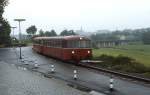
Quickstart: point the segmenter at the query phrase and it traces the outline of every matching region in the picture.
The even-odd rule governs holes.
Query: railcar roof
[[[89,40],[87,37],[81,36],[76,36],[78,35],[74,36],[62,36],[48,37],[38,37],[34,38],[35,40],[38,39],[36,40],[45,39],[46,40],[51,39],[55,39],[68,40],[80,40],[78,39],[82,40],[80,39]]]

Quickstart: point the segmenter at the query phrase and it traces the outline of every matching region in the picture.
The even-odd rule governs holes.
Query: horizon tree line
[[[90,37],[92,41],[105,40],[120,40],[120,36],[124,36],[126,39],[127,40],[137,40],[143,42],[143,44],[150,44],[150,28],[141,28],[143,29],[138,29],[132,30],[128,29],[120,31],[121,30],[113,31],[110,33],[99,33],[95,35],[94,34],[90,36]],[[53,29],[49,31],[44,31],[41,29],[37,32],[40,32],[36,35],[35,35],[37,31],[37,29],[35,25],[31,25],[30,27],[26,29],[26,31],[29,35],[30,37],[37,36],[44,36],[48,37],[55,36],[65,36],[74,35],[78,35],[73,31],[75,30],[66,30],[68,29],[63,30],[60,34],[57,34],[55,30]]]
[[[75,30],[68,30],[66,29],[64,30],[59,34],[58,35],[54,29],[52,29],[49,31],[43,31],[41,28],[38,32],[40,33],[36,34],[37,33],[37,29],[35,25],[32,25],[26,29],[26,32],[30,38],[31,38],[35,36],[43,36],[41,37],[46,36],[46,37],[59,36],[65,36],[74,35],[78,35],[73,31]]]

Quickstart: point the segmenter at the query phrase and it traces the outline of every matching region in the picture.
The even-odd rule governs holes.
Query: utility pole
[[[18,21],[19,23],[19,38],[20,42],[19,40],[20,46],[19,45],[20,49],[20,59],[22,59],[21,52],[21,41],[22,39],[21,34],[21,30],[20,23],[23,21],[25,21],[25,19],[14,19],[14,21]]]

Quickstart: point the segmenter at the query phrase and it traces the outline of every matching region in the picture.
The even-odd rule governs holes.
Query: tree
[[[148,32],[144,32],[142,35],[142,40],[144,44],[150,44],[150,31],[146,31]]]
[[[35,33],[36,35],[37,29],[35,25],[34,25],[30,26],[30,27],[26,29],[27,34],[31,35],[32,37]]]
[[[68,35],[75,35],[77,34],[73,31],[75,30],[69,30],[68,33]]]
[[[43,30],[41,28],[39,31],[39,36],[44,36],[45,35]]]
[[[0,0],[0,16],[1,18],[4,11],[4,7],[7,6],[8,2],[8,0]]]
[[[62,36],[67,36],[72,35],[76,35],[74,31],[73,30],[69,30],[69,31],[65,29],[66,30],[64,30],[59,34]]]
[[[7,20],[2,17],[4,10],[5,6],[7,6],[8,2],[8,0],[0,0],[0,44],[10,44],[11,40],[10,42],[10,33],[11,31],[10,26]]]
[[[52,36],[52,35],[50,31],[46,31],[45,34],[45,36],[49,37]]]
[[[51,31],[47,31],[45,32],[45,36],[51,37],[52,36],[57,36],[57,35],[55,31],[55,30],[52,29]]]
[[[0,18],[0,25],[1,23],[0,30],[0,44],[10,44],[11,40],[10,42],[10,35],[11,29],[9,24],[8,21],[4,20],[6,19]]]
[[[64,30],[59,34],[62,36],[68,35],[67,34],[67,30],[66,29]]]
[[[55,30],[52,29],[51,32],[52,37],[53,36],[57,36],[57,32],[56,34]]]

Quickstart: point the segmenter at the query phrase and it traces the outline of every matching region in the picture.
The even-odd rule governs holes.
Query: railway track
[[[93,65],[79,63],[79,66],[84,67],[91,69],[97,70],[100,71],[111,74],[122,77],[134,80],[144,82],[150,84],[150,79],[146,78],[139,77],[134,75],[122,73],[110,70],[101,68],[99,67],[91,66]]]

